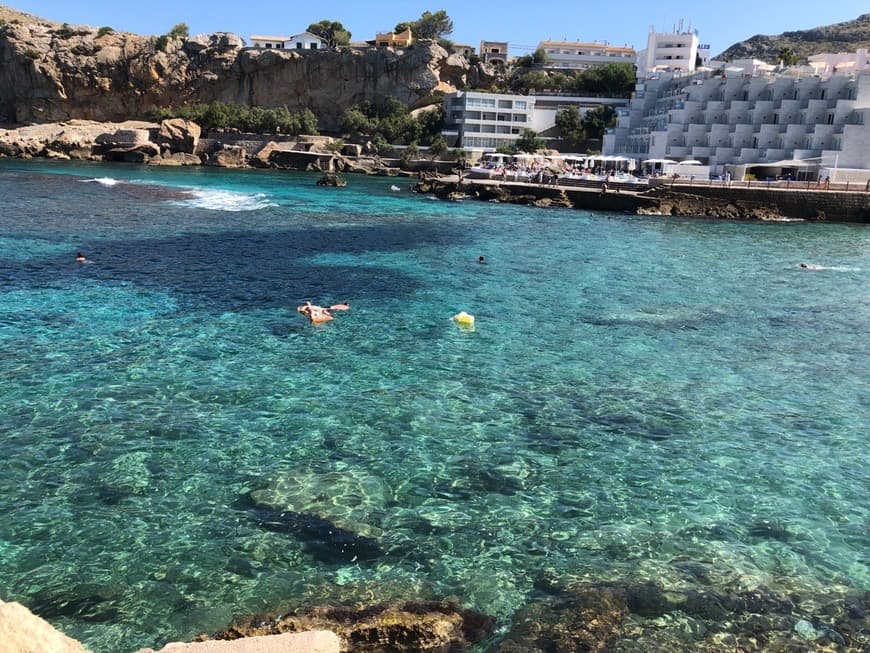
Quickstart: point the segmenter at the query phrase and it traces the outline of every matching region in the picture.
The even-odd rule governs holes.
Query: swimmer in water
[[[333,318],[328,309],[312,304],[310,300],[305,302],[305,304],[297,307],[297,311],[307,316],[312,323],[320,323],[332,320]]]
[[[482,254],[480,257],[479,255],[478,262],[480,264],[485,264],[486,262],[485,258]]]
[[[76,262],[81,263],[86,263],[87,259],[83,253],[79,251],[76,255]]]
[[[818,265],[803,262],[799,264],[799,267],[806,269],[813,270],[818,270],[822,269],[822,267]]]

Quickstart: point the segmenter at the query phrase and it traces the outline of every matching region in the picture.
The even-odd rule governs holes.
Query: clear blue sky
[[[478,46],[481,39],[510,42],[512,54],[525,54],[542,39],[597,41],[607,41],[615,45],[629,45],[641,50],[651,25],[658,31],[671,31],[680,20],[698,30],[701,42],[710,44],[713,56],[734,43],[757,34],[774,34],[850,20],[870,11],[869,0],[792,0],[777,2],[758,0],[720,0],[677,3],[670,0],[460,0],[443,0],[439,2],[339,0],[324,3],[277,0],[258,2],[184,0],[23,0],[4,4],[41,17],[62,22],[102,26],[143,34],[164,34],[180,21],[188,24],[191,34],[231,31],[247,39],[252,34],[294,34],[323,19],[337,20],[352,32],[353,40],[372,39],[377,31],[390,31],[398,22],[417,19],[424,11],[445,10],[454,22],[453,41]]]

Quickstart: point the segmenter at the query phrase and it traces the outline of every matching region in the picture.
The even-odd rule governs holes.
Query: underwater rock
[[[578,588],[562,596],[549,597],[530,603],[515,616],[511,630],[503,641],[494,650],[498,653],[516,653],[534,651],[606,651],[620,638],[622,625],[629,613],[628,606],[620,592],[606,587],[587,586]]]
[[[786,526],[777,520],[773,519],[756,519],[748,529],[748,533],[755,537],[770,539],[774,539],[778,541],[785,542],[789,541],[792,537],[791,533],[787,530]]]
[[[377,541],[371,537],[362,536],[340,527],[326,519],[316,515],[258,507],[253,510],[253,514],[261,527],[271,531],[291,533],[298,538],[305,548],[320,560],[329,563],[368,560],[381,557],[384,553]]]
[[[539,651],[593,651],[618,650],[627,653],[655,651],[790,651],[807,650],[807,642],[848,651],[870,651],[870,626],[864,604],[870,600],[870,594],[829,599],[821,608],[824,618],[796,615],[800,598],[780,595],[765,588],[749,591],[733,591],[720,587],[713,591],[690,589],[665,591],[655,582],[596,584],[567,584],[546,575],[534,585],[541,594],[515,615],[511,629],[503,642],[493,649],[496,653]]]
[[[352,469],[340,471],[312,472],[294,472],[277,475],[260,488],[250,492],[250,499],[255,505],[316,515],[332,522],[343,528],[368,537],[379,538],[384,534],[378,526],[384,515],[384,507],[390,503],[392,498],[388,488],[380,478]]]
[[[72,587],[57,588],[53,591],[49,589],[44,590],[33,595],[28,602],[28,606],[35,614],[47,620],[52,620],[62,617],[71,617],[91,623],[100,623],[113,621],[119,618],[119,611],[114,605],[118,597],[112,598],[108,594],[115,595],[116,591],[106,591],[110,589],[87,585]]]
[[[438,602],[406,603],[398,605],[377,605],[358,608],[342,607],[322,607],[296,614],[276,616],[255,616],[214,635],[211,639],[230,640],[245,637],[314,630],[328,630],[337,634],[341,639],[341,650],[353,653],[395,653],[460,651],[486,638],[493,632],[495,619],[488,615],[464,608],[452,602]],[[210,638],[201,635],[200,642]]]

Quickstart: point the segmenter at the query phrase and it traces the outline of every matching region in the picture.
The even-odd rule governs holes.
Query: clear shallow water
[[[0,168],[0,460],[0,598],[23,602],[96,651],[125,651],[216,630],[238,615],[325,603],[453,596],[508,625],[542,574],[589,580],[651,579],[666,586],[685,586],[687,561],[709,563],[712,586],[769,587],[810,596],[869,586],[870,500],[866,441],[870,421],[870,230],[851,225],[754,224],[648,218],[470,202],[441,202],[389,189],[396,180],[350,177],[347,189],[317,189],[314,175],[6,162]],[[268,531],[253,515],[254,501],[316,515],[379,542],[384,554],[367,561],[342,560],[291,534]],[[306,298],[326,304],[349,299],[353,308],[326,325],[310,326],[294,309]],[[477,317],[475,331],[459,330],[450,317],[462,309]],[[831,268],[802,271],[800,260]],[[94,263],[73,263],[79,249]]]

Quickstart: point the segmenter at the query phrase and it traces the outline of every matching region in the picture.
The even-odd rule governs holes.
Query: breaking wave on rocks
[[[87,183],[97,183],[101,185],[108,186],[114,186],[121,182],[119,180],[114,178],[108,177],[102,177],[98,178],[84,179],[80,181]]]
[[[211,189],[197,189],[188,189],[189,197],[177,202],[179,205],[210,210],[238,212],[259,210],[279,206],[273,201],[264,192],[248,193],[236,191]]]

